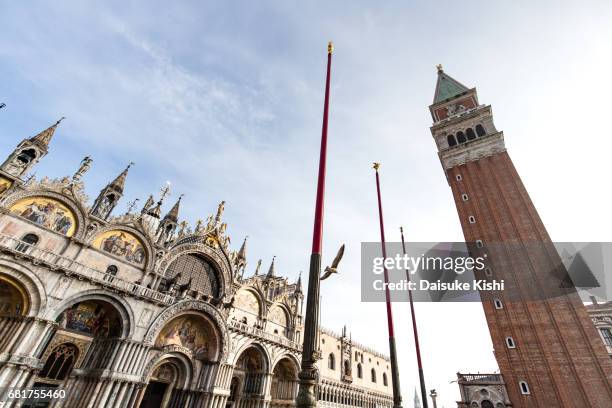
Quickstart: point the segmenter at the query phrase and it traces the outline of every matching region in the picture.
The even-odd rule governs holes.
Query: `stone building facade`
[[[157,200],[150,196],[141,210],[114,216],[113,211],[122,197],[130,166],[104,187],[90,206],[84,192],[83,178],[93,161],[86,156],[73,176],[55,179],[27,177],[35,164],[46,155],[59,122],[39,134],[23,140],[0,167],[0,386],[33,389],[66,389],[66,398],[35,404],[30,400],[8,399],[6,392],[0,396],[6,407],[203,407],[218,408],[293,407],[301,358],[303,322],[301,279],[294,283],[276,273],[273,260],[266,274],[260,272],[261,260],[252,275],[246,278],[246,238],[239,250],[232,250],[223,219],[224,202],[204,221],[198,221],[193,228],[179,218],[181,198],[164,214],[161,209],[170,192],[165,187]],[[391,388],[388,384],[388,358],[353,342],[350,337],[322,331],[321,348],[327,357],[320,361],[321,384],[318,390],[322,406],[391,407]]]
[[[586,306],[589,315],[611,359],[612,357],[612,301],[603,302],[603,303],[598,302],[595,297],[591,297],[592,303]]]
[[[457,402],[457,408],[504,408],[513,406],[509,399],[505,383],[501,374],[467,374],[457,373],[457,381],[460,391],[461,400]]]
[[[478,280],[505,282],[504,291],[481,291],[480,295],[491,336],[495,355],[513,407],[535,407],[602,408],[609,407],[612,400],[612,363],[605,350],[536,209],[506,149],[503,132],[495,127],[491,106],[479,103],[476,89],[467,87],[446,74],[440,65],[433,104],[429,107],[433,120],[431,131],[445,175],[450,186],[466,242],[473,257],[486,257],[486,268],[474,271]]]

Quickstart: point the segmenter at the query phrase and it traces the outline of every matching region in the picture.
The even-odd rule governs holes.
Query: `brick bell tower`
[[[479,104],[476,88],[468,88],[448,75],[439,66],[434,101],[430,108],[433,119],[431,130],[445,174],[452,191],[465,238],[471,249],[487,256],[487,268],[477,273],[478,279],[505,280],[504,292],[481,292],[481,298],[499,367],[506,383],[513,407],[565,407],[569,408],[612,407],[612,361],[607,355],[603,345],[553,246],[549,236],[506,150],[503,133],[494,127],[491,106]]]

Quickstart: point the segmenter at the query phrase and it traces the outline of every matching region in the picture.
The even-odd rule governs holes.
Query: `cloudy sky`
[[[609,170],[610,130],[604,125],[610,118],[612,9],[610,1],[571,2],[547,1],[477,2],[371,1],[321,2],[270,1],[172,2],[166,1],[46,2],[4,2],[0,7],[0,101],[8,105],[0,111],[0,150],[8,155],[18,141],[67,116],[55,136],[50,154],[37,168],[37,175],[71,175],[84,155],[93,155],[94,165],[85,178],[89,196],[93,196],[130,161],[134,161],[120,212],[128,200],[145,198],[170,180],[174,195],[185,194],[182,216],[192,222],[213,212],[220,200],[227,200],[225,217],[235,247],[248,235],[249,272],[261,257],[266,268],[275,254],[279,272],[292,278],[308,267],[321,121],[327,40],[333,39],[336,45],[333,65],[324,257],[330,261],[341,242],[348,245],[341,274],[323,284],[322,324],[339,331],[346,322],[355,339],[387,352],[384,304],[359,302],[360,242],[379,239],[372,162],[380,161],[388,240],[399,240],[398,227],[403,224],[412,241],[461,241],[460,224],[428,128],[438,62],[451,76],[478,90],[481,103],[492,104],[498,129],[504,130],[508,149],[554,241],[611,240]],[[479,304],[417,304],[428,388],[438,388],[443,406],[452,407],[459,396],[454,373],[496,370],[490,339]],[[404,405],[411,406],[414,388],[418,381],[407,304],[394,305]]]

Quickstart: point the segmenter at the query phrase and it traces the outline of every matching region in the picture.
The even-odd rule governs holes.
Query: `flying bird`
[[[340,248],[336,256],[333,261],[331,266],[327,266],[324,271],[324,273],[320,280],[324,280],[331,276],[333,274],[338,272],[337,268],[342,258],[344,253],[345,245],[343,244]]]

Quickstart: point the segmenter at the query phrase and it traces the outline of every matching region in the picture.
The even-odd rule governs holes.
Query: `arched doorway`
[[[0,317],[22,316],[27,314],[29,306],[28,296],[22,285],[8,276],[0,275]]]
[[[298,371],[297,366],[294,361],[287,357],[280,360],[276,365],[273,371],[271,389],[271,407],[283,407],[292,406],[297,395],[298,385]]]
[[[221,336],[218,329],[205,315],[194,312],[190,312],[173,317],[160,331],[155,341],[155,347],[165,353],[153,367],[140,404],[140,408],[177,408],[185,406],[189,403],[189,398],[193,399],[194,389],[190,388],[194,377],[204,378],[212,374],[219,361],[221,349]]]
[[[267,363],[264,353],[258,346],[251,346],[242,352],[236,363],[232,379],[232,383],[240,385],[236,389],[233,402],[233,408],[248,406],[262,400],[264,396],[265,379],[268,370]]]
[[[46,345],[40,356],[43,366],[34,379],[33,388],[53,388],[66,386],[75,368],[87,370],[94,369],[107,369],[113,361],[105,357],[118,347],[118,341],[124,335],[123,318],[115,306],[108,301],[94,298],[77,302],[65,308],[56,319],[58,326]],[[80,382],[83,377],[71,379],[73,387]]]
[[[143,398],[140,404],[140,408],[159,408],[163,406],[167,406],[172,394],[172,390],[180,386],[181,378],[182,371],[181,366],[175,359],[164,360],[164,361],[153,370]]]

